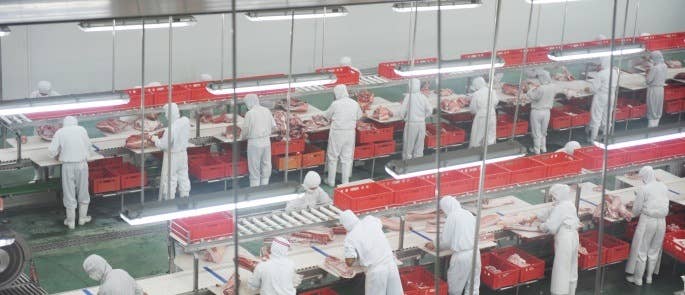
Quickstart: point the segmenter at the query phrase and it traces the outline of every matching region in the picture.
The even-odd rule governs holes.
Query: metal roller
[[[277,229],[283,229],[283,226],[280,225],[276,222],[272,220],[268,217],[266,217],[266,216],[262,218],[266,223]]]
[[[309,213],[306,209],[299,212],[300,213],[306,218],[315,222],[319,222],[323,221],[319,218],[310,213]]]
[[[239,233],[242,235],[249,235],[253,234],[252,232],[246,229],[242,226],[239,225],[238,228]]]
[[[312,208],[313,209],[309,209],[309,212],[316,216],[320,219],[325,221],[330,219],[331,218],[327,216],[319,211],[319,210]]]
[[[292,216],[296,218],[297,219],[302,221],[302,223],[307,224],[313,223],[313,221],[309,219],[308,219],[296,212],[290,212]]]
[[[277,215],[272,215],[271,217],[277,222],[281,224],[283,226],[288,227],[293,226],[293,225]]]
[[[332,205],[328,205],[327,207],[335,213],[338,214],[342,213],[342,210],[341,210],[336,207]]]
[[[264,223],[257,218],[252,218],[254,219],[249,220],[266,231],[274,229],[273,227]]]
[[[338,214],[335,213],[328,209],[324,206],[322,206],[318,208],[317,209],[326,214],[332,218],[338,218]]]
[[[250,223],[245,221],[246,220],[242,220],[241,222],[244,226],[249,228],[250,230],[255,232],[256,233],[261,233],[264,231],[262,230]]]
[[[284,212],[281,216],[290,223],[297,226],[298,225],[303,225],[303,223],[297,220],[285,213]]]

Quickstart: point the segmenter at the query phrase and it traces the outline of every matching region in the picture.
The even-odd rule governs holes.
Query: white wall
[[[80,31],[75,23],[44,25],[14,26],[10,35],[2,39],[3,98],[10,99],[26,97],[40,80],[51,81],[54,89],[64,94],[111,90],[112,34],[107,32],[89,33]],[[334,65],[344,55],[350,56],[356,66],[362,68],[375,67],[379,62],[407,59],[409,39],[409,14],[394,13],[388,4],[348,7],[349,16],[326,20],[324,66]],[[288,72],[289,40],[290,22],[250,22],[240,14],[237,19],[238,45],[238,71],[240,76]],[[201,73],[210,73],[217,79],[220,75],[221,15],[197,16],[198,23],[194,27],[174,29],[173,34],[173,82],[198,80]],[[484,5],[476,9],[451,11],[443,13],[443,58],[457,58],[460,54],[491,50],[494,27],[494,0],[484,0]],[[592,40],[599,34],[610,36],[613,0],[587,0],[568,4],[564,42]],[[641,2],[638,18],[638,32],[660,33],[685,31],[685,19],[681,15],[685,8],[685,0],[650,0]],[[120,89],[141,85],[141,31],[117,32],[115,51],[116,55],[115,88]],[[302,20],[295,23],[294,72],[310,72],[321,64],[323,25],[321,20]],[[523,0],[503,0],[498,49],[524,47],[530,6]],[[535,5],[530,46],[561,43],[564,4]],[[145,82],[158,81],[165,83],[168,79],[168,31],[163,29],[146,30]],[[437,33],[436,13],[422,13],[419,18],[415,57],[436,57]],[[231,77],[230,14],[225,17],[225,77]],[[631,1],[631,8],[628,14],[628,33],[632,35],[635,18],[635,1]],[[621,33],[626,0],[619,0],[619,34]]]

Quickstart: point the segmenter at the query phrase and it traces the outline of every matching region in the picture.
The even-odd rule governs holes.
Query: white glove
[[[153,142],[155,142],[159,141],[159,137],[155,135],[154,135],[149,139]]]

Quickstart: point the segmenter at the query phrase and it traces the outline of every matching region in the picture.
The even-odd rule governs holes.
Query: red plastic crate
[[[290,139],[288,147],[288,153],[302,153],[305,149],[305,139]],[[271,156],[282,155],[286,155],[286,147],[287,141],[271,141]]]
[[[685,214],[674,214],[672,215],[666,216],[666,225],[667,223],[666,233],[681,230],[685,230]],[[625,239],[631,241],[634,235],[639,219],[634,219],[626,223],[624,234]],[[674,230],[669,228],[673,225],[677,226],[680,229]]]
[[[363,144],[355,146],[354,157],[355,161],[357,159],[367,159],[373,157],[375,152],[374,148],[374,144]]]
[[[580,238],[579,242],[579,246],[583,247],[587,250],[588,254],[584,254],[578,253],[578,262],[579,268],[583,270],[590,269],[597,266],[598,259],[599,253],[599,248],[597,244],[589,240]],[[605,247],[602,251],[602,260],[601,262],[603,266],[606,262],[606,257],[607,257],[606,253],[607,249]]]
[[[681,261],[685,261],[685,248],[675,243],[673,239],[681,239],[685,238],[685,230],[680,230],[682,231],[677,231],[666,233],[663,244],[664,251],[670,254],[678,260]]]
[[[434,275],[422,266],[412,266],[399,269],[400,277],[402,283],[402,287],[405,295],[446,295],[448,292],[448,284],[440,279],[439,286],[439,293],[436,293],[435,280]]]
[[[356,130],[356,142],[359,144],[393,140],[393,127],[384,125],[376,124],[372,124],[373,128],[366,130]]]
[[[232,153],[226,152],[219,156],[220,161],[226,164],[226,168],[224,173],[225,177],[231,177],[235,176],[248,175],[248,165],[246,157],[239,157],[236,165],[237,171],[236,175],[233,172],[233,164]]]
[[[519,282],[525,282],[538,279],[544,277],[545,266],[545,262],[539,258],[532,255],[518,248],[514,247],[507,247],[491,251],[494,255],[505,260],[512,254],[517,254],[528,263],[528,266],[524,267],[515,266],[520,269],[520,273]]]
[[[210,155],[203,158],[195,160],[189,161],[189,174],[202,181],[212,180],[216,179],[220,179],[226,177],[227,168],[228,164],[220,159],[220,157],[214,155]]]
[[[328,130],[324,130],[324,131],[315,132],[311,133],[308,133],[308,137],[307,137],[310,142],[319,141],[327,141],[329,138],[329,132]]]
[[[301,166],[306,168],[311,167],[323,165],[325,162],[325,155],[326,155],[325,151],[318,147],[313,145],[307,144],[304,151],[302,154],[302,161]]]
[[[496,165],[505,168],[511,172],[510,179],[510,184],[515,184],[529,182],[539,180],[546,178],[546,167],[542,163],[533,160],[529,158],[524,157],[496,163]],[[486,171],[487,174],[487,168]]]
[[[320,289],[312,290],[299,293],[301,295],[337,295],[339,294],[332,289],[330,288],[322,288]]]
[[[677,99],[679,100],[668,100],[664,101],[663,110],[666,113],[671,114],[678,113],[682,111],[683,104],[683,100]]]
[[[211,151],[211,146],[207,145],[206,146],[192,147],[188,147],[187,149],[187,153],[188,155],[197,154],[209,154]]]
[[[273,156],[272,159],[273,168],[282,171],[293,169],[297,169],[301,167],[302,159],[302,154],[290,154],[289,156],[283,155],[277,156]]]
[[[630,109],[630,118],[636,119],[645,117],[646,115],[647,109],[645,104],[631,104],[629,105]]]
[[[463,129],[443,123],[441,123],[441,128],[442,132],[441,137],[441,145],[444,146],[458,144],[464,142],[466,137],[466,133]],[[435,124],[426,124],[426,128],[425,147],[431,148],[436,147],[437,143],[436,131]]]
[[[405,79],[401,76],[395,72],[396,66],[404,65],[409,64],[409,61],[401,61],[383,62],[378,65],[378,72],[379,76],[390,79]],[[414,59],[414,65],[429,63],[433,63],[437,62],[437,58],[424,58],[420,59]]]
[[[672,43],[671,39],[663,35],[659,34],[660,35],[652,35],[637,37],[638,41],[644,44],[647,50],[651,51],[669,49],[671,48],[671,43]]]
[[[458,195],[477,190],[477,177],[475,178],[469,175],[459,171],[448,171],[444,172],[440,172],[441,181],[440,186],[440,196],[453,195]],[[430,182],[435,186],[436,184],[436,174],[430,174],[420,177]]]
[[[614,112],[614,120],[617,121],[623,121],[629,118],[630,116],[630,107],[619,105],[617,103],[617,106]]]
[[[119,156],[115,157],[110,157],[92,161],[88,163],[89,169],[96,168],[114,168],[121,167],[123,164],[123,158]]]
[[[630,251],[630,244],[615,237],[611,235],[604,233],[602,241],[602,246],[606,251],[605,259],[606,263],[611,263],[620,261],[625,260],[628,258]],[[583,232],[580,236],[581,239],[585,239],[597,244],[598,244],[598,232],[595,230]]]
[[[335,82],[326,86],[333,86],[338,84],[355,85],[359,83],[360,77],[360,73],[354,70],[348,66],[340,66],[342,67],[337,67],[321,68],[316,70],[317,73],[325,73],[323,72],[331,73],[335,75],[337,79]]]
[[[681,32],[679,33],[674,33],[668,34],[671,38],[671,48],[685,48],[685,32]]]
[[[671,100],[679,100],[685,98],[685,86],[675,85],[666,85],[664,88],[664,100],[668,101]]]
[[[589,146],[587,147],[583,147],[574,151],[574,155],[581,159],[583,164],[583,168],[591,170],[601,169],[603,162],[603,156],[604,150],[594,146]],[[607,162],[607,167],[610,168],[619,166],[623,165],[627,163],[627,156],[625,152],[619,149],[614,150],[609,150]]]
[[[172,96],[171,98],[172,102],[181,103],[188,101],[190,101],[191,92],[188,88],[181,84],[172,85]],[[165,85],[152,88],[154,94],[153,99],[153,103],[156,105],[163,105],[168,103],[168,86]]]
[[[504,138],[511,137],[513,128],[513,122],[508,122],[498,121],[496,127],[496,137],[499,138]]]
[[[207,240],[211,240],[230,236],[234,231],[232,214],[229,212],[220,212],[209,214],[172,220],[170,227],[171,232],[186,242],[191,243]]]
[[[120,191],[120,177],[112,173],[104,168],[97,168],[95,169],[89,169],[89,183],[91,192],[95,194],[111,192]]]
[[[654,159],[658,157],[657,145],[651,144],[645,144],[637,146],[629,147],[619,149],[626,153],[626,160],[630,163],[636,163],[649,161]]]
[[[474,117],[474,115],[469,112],[462,112],[464,113],[450,114],[443,114],[442,117],[447,120],[453,122],[468,122],[473,121]]]
[[[358,185],[339,187],[334,190],[334,205],[343,211],[349,209],[355,212],[360,212],[387,207],[392,205],[393,199],[393,192],[386,187],[377,183],[373,182]]]
[[[585,126],[589,123],[590,119],[590,114],[588,111],[569,105],[556,109],[560,112],[563,112],[571,117],[571,127]]]
[[[377,156],[382,156],[389,155],[395,153],[396,148],[396,144],[394,140],[390,140],[390,141],[381,142],[377,142],[373,144],[374,146],[374,155]]]
[[[120,189],[125,189],[136,188],[141,186],[141,179],[143,186],[147,185],[148,179],[147,181],[146,173],[141,173],[140,168],[128,163],[124,163],[121,167],[117,167],[105,168],[114,175],[120,177]]]
[[[503,259],[493,255],[490,251],[481,255],[481,277],[480,275],[481,282],[492,289],[499,289],[515,285],[519,283],[520,271],[517,267]],[[494,266],[502,272],[496,274],[488,271],[485,267],[490,265]]]
[[[190,90],[190,100],[193,101],[200,101],[207,100],[217,97],[208,92],[206,87],[207,87],[208,82],[196,82],[194,83],[189,83],[185,84],[186,88]]]
[[[485,172],[486,172],[484,186],[485,189],[489,189],[496,188],[508,185],[510,181],[511,172],[510,171],[495,164],[487,164]],[[458,170],[474,178],[478,181],[480,176],[480,166],[476,166]]]
[[[548,178],[552,178],[570,175],[574,175],[579,174],[582,167],[582,161],[567,154],[563,152],[556,152],[552,153],[537,155],[528,158],[537,161],[543,164],[546,168],[546,174]]]
[[[552,108],[550,113],[551,115],[549,123],[549,127],[556,130],[568,128],[571,126],[571,116],[564,113],[560,111],[553,109]]]
[[[660,158],[665,158],[677,156],[685,155],[685,139],[676,139],[660,142],[654,144],[658,146],[657,150]]]
[[[429,200],[435,198],[435,185],[427,180],[416,177],[413,178],[401,179],[396,180],[392,179],[383,180],[378,182],[377,183],[382,185],[389,189],[393,192],[393,204],[399,205],[421,201]]]

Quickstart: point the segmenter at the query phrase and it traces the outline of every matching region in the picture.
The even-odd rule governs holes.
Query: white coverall
[[[257,291],[262,295],[295,295],[297,282],[300,278],[296,274],[294,264],[287,256],[288,251],[290,247],[290,241],[281,237],[275,237],[271,245],[269,259],[258,264],[254,270],[253,274],[248,281],[248,285],[250,289]]]
[[[327,181],[329,186],[334,187],[338,160],[340,161],[342,171],[342,184],[348,183],[352,170],[355,143],[356,127],[357,122],[363,115],[358,103],[350,98],[347,89],[345,85],[338,85],[334,87],[335,99],[324,115],[331,121],[327,150],[327,163],[328,177]]]
[[[276,125],[270,110],[260,105],[257,95],[253,94],[249,94],[244,99],[248,110],[246,114],[241,134],[241,140],[247,139],[247,152],[250,186],[253,187],[261,185],[267,185],[272,171],[271,156],[271,144],[270,137]]]
[[[286,206],[286,211],[292,211],[315,207],[332,203],[332,201],[328,194],[320,187],[321,179],[318,173],[314,171],[309,171],[305,176],[302,186],[304,190],[304,197],[289,201]]]
[[[166,118],[169,120],[170,128],[167,128],[162,138],[153,137],[152,139],[156,147],[164,151],[161,173],[160,185],[159,200],[165,200],[174,199],[178,188],[180,198],[187,198],[191,189],[191,185],[188,174],[188,163],[187,148],[189,143],[190,131],[190,121],[185,117],[181,117],[178,107],[175,103],[164,106]],[[169,156],[171,156],[171,160],[169,163]]]
[[[470,290],[470,281],[472,265],[472,260],[476,219],[469,211],[463,209],[458,201],[452,197],[445,197],[440,200],[440,205],[442,210],[447,216],[440,242],[441,250],[446,249],[450,249],[454,252],[451,257],[450,264],[447,274],[447,278],[449,290],[449,295],[460,295]],[[478,251],[476,258],[474,285],[474,294],[479,295],[481,262],[480,259],[480,251]]]
[[[651,51],[652,64],[646,76],[647,92],[646,97],[647,111],[648,127],[657,127],[663,111],[664,92],[665,80],[666,82],[667,67],[660,51]]]
[[[578,257],[579,237],[577,232],[580,222],[577,216],[577,211],[572,199],[570,189],[567,185],[561,184],[554,184],[550,189],[550,193],[554,200],[554,205],[545,218],[545,222],[540,225],[540,229],[555,235],[555,245],[554,243],[555,254],[551,278],[551,294],[558,295],[570,294],[571,295],[575,294],[578,277]]]
[[[482,77],[478,77],[473,80],[471,87],[475,92],[472,95],[470,106],[470,112],[475,115],[472,125],[469,147],[477,147],[482,146],[487,134],[486,145],[494,144],[496,140],[496,125],[497,121],[495,108],[499,101],[499,100],[494,90],[491,94],[491,102],[490,109],[487,109],[488,97],[489,89],[485,81]],[[486,120],[488,120],[488,131],[485,130]]]
[[[531,106],[530,123],[533,140],[533,149],[536,154],[547,152],[546,147],[546,141],[547,131],[550,119],[550,109],[553,107],[555,95],[562,91],[559,87],[551,83],[551,78],[549,72],[542,70],[537,70],[537,77],[541,85],[532,89],[527,92],[527,96],[531,101]]]
[[[366,268],[365,290],[365,294],[370,295],[402,295],[403,291],[399,273],[392,250],[386,237],[382,230],[382,224],[378,218],[371,216],[366,216],[360,221],[355,214],[348,209],[340,214],[340,221],[348,232],[344,240],[344,259],[350,258],[357,259],[360,265]]]
[[[572,156],[573,156],[575,150],[581,147],[581,145],[576,141],[568,141],[563,148],[556,150],[556,152],[564,152],[569,155]]]
[[[48,81],[40,81],[38,84],[38,89],[34,90],[30,95],[30,98],[35,98],[53,96],[58,96],[61,94],[51,89],[52,84]]]
[[[57,157],[62,164],[61,173],[61,177],[63,193],[63,204],[66,209],[66,219],[63,223],[71,228],[75,226],[76,207],[79,206],[79,224],[82,225],[90,221],[91,218],[87,215],[90,198],[88,184],[88,165],[87,160],[92,150],[92,145],[85,128],[77,125],[77,119],[71,116],[66,116],[63,121],[63,126],[55,133],[48,149],[50,157]]]
[[[83,269],[91,279],[98,281],[100,284],[97,295],[141,295],[145,294],[132,277],[125,271],[121,269],[112,269],[112,268],[105,259],[98,255],[92,254],[83,262]]]
[[[596,141],[600,129],[604,130],[607,123],[607,110],[608,104],[612,104],[612,111],[617,93],[617,84],[619,73],[619,71],[614,67],[611,87],[609,82],[611,73],[609,69],[610,65],[610,58],[603,58],[601,64],[602,69],[596,74],[596,77],[590,80],[591,84],[591,90],[595,93],[592,100],[590,112],[591,112],[591,118],[589,123],[590,141]],[[610,86],[611,88],[611,99],[609,99]]]
[[[426,119],[432,115],[433,109],[425,95],[421,92],[419,79],[411,79],[409,87],[409,93],[402,102],[400,111],[400,115],[406,122],[403,135],[403,148],[402,159],[409,159],[423,156],[424,146],[424,142],[426,134]]]
[[[633,216],[640,216],[636,230],[632,241],[629,259],[626,265],[626,272],[634,275],[628,277],[628,280],[640,285],[647,266],[647,283],[651,284],[652,278],[658,258],[662,249],[662,244],[664,239],[666,224],[665,218],[669,210],[668,188],[662,183],[657,181],[653,169],[649,166],[645,166],[638,172],[645,185],[639,188],[637,192],[633,207]]]

